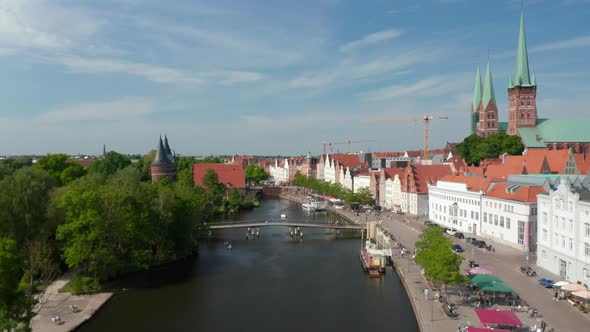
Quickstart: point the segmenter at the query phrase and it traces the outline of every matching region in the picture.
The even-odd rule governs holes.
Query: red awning
[[[501,325],[512,326],[522,326],[523,324],[514,312],[505,310],[478,309],[474,309],[483,326],[485,327],[489,327]]]

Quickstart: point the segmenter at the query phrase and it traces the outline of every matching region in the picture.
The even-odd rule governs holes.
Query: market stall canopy
[[[507,326],[522,326],[523,324],[514,312],[505,310],[478,309],[475,309],[475,311],[482,324],[484,327]]]
[[[468,270],[468,272],[469,274],[474,275],[484,274],[491,275],[492,273],[484,268],[480,267],[474,267]]]
[[[584,290],[586,289],[583,285],[577,284],[569,284],[567,285],[561,287],[561,289],[567,291],[572,292]]]
[[[589,300],[590,298],[590,291],[586,290],[580,290],[578,291],[572,292],[571,295],[579,298],[585,300]]]
[[[511,293],[515,291],[503,282],[500,278],[490,274],[478,274],[476,275],[469,275],[468,278],[482,290],[488,292]]]
[[[506,329],[498,329],[484,328],[470,327],[466,330],[469,332],[488,332],[492,331],[497,332],[510,332],[510,330]]]
[[[556,287],[560,287],[570,284],[569,282],[565,281],[561,281],[557,282],[552,286]]]

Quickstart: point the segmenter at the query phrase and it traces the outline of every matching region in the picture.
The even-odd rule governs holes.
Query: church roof
[[[536,85],[531,82],[530,72],[529,71],[528,54],[526,42],[526,38],[524,24],[524,13],[521,13],[520,26],[518,42],[516,61],[515,75],[513,83],[515,85],[508,88],[517,87],[531,87]]]
[[[492,101],[495,103],[495,95],[493,85],[491,70],[490,61],[488,60],[486,71],[486,75],[484,85],[482,96],[482,100],[484,109],[488,106],[489,102]]]
[[[561,119],[537,119],[537,125],[531,128],[525,127],[517,128],[524,145],[528,148],[545,148],[547,143],[590,143],[590,118],[565,118]]]
[[[168,142],[167,135],[165,135],[164,142],[165,153],[169,156],[172,156],[172,152]]]
[[[473,99],[473,103],[472,105],[474,110],[478,110],[477,109],[479,105],[482,100],[482,84],[481,79],[480,68],[478,64],[475,82]]]

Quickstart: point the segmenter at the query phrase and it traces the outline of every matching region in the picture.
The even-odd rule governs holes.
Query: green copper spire
[[[480,69],[479,65],[478,64],[477,69],[477,70],[474,89],[473,100],[473,109],[476,111],[482,99],[482,87]]]
[[[514,86],[512,79],[512,77],[513,76],[509,75],[509,79],[508,86],[509,89],[513,88]]]
[[[525,13],[521,12],[520,28],[519,35],[517,51],[516,66],[514,85],[517,86],[534,86],[534,84],[531,84],[529,69],[528,58],[528,53],[526,44],[526,40],[524,24],[524,14]]]
[[[534,86],[538,85],[536,83],[535,73],[534,68],[532,73],[531,80],[531,84]]]
[[[486,75],[485,79],[484,84],[482,99],[484,110],[488,105],[491,100],[495,103],[495,96],[492,79],[491,68],[490,61],[488,60],[486,71]]]

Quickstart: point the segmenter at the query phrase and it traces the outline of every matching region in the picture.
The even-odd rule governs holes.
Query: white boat
[[[310,201],[312,202],[302,204],[302,208],[307,211],[313,212],[316,211],[325,211],[326,208],[325,207],[322,203],[315,201]]]
[[[281,219],[285,220],[283,219],[287,219],[287,215],[285,214],[281,214],[280,218],[281,216]]]

